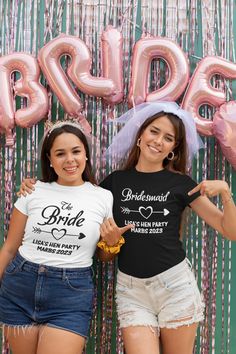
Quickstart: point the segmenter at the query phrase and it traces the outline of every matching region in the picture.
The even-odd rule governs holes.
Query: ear
[[[179,146],[179,142],[177,141],[176,140],[174,147],[174,149]]]

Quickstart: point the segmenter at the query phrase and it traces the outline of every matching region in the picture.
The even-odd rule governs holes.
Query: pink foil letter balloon
[[[123,99],[123,64],[122,66],[123,60],[123,47],[122,49],[123,42],[123,38],[121,32],[109,25],[103,33],[101,38],[102,42],[102,68],[103,76],[112,80],[114,84],[115,88],[115,94],[111,96],[104,97],[105,101],[111,104],[115,104],[120,103]]]
[[[89,95],[102,97],[106,97],[115,94],[115,89],[113,81],[109,79],[93,77],[90,73],[91,65],[92,62],[89,50],[84,42],[75,36],[61,34],[61,35],[46,44],[39,52],[38,59],[43,72],[50,86],[57,96],[65,109],[70,116],[78,117],[82,107],[81,100],[67,78],[60,64],[60,58],[64,55],[69,55],[71,58],[71,63],[68,69],[68,76],[81,91]]]
[[[25,128],[30,127],[40,121],[46,115],[48,108],[48,99],[46,90],[39,82],[40,70],[36,59],[30,55],[25,53],[13,53],[0,58],[0,80],[1,84],[0,105],[0,132],[5,133],[6,135],[6,145],[12,145],[13,143],[11,129],[13,129],[15,122],[19,126]],[[11,75],[14,71],[18,71],[21,75],[21,79],[17,80],[14,87],[16,95],[27,98],[28,102],[28,107],[19,109],[15,114],[13,95],[10,82],[11,80]]]
[[[159,37],[152,38],[147,38],[141,39],[135,44],[132,61],[132,75],[128,99],[130,107],[134,104],[138,105],[139,104],[146,101],[175,101],[181,96],[189,80],[189,67],[187,58],[180,47],[170,39]],[[164,60],[168,66],[169,70],[169,78],[163,87],[151,93],[148,93],[148,79],[151,61],[155,58],[160,58]]]
[[[217,74],[224,76],[226,78],[231,79],[236,78],[236,64],[219,57],[208,56],[200,61],[194,72],[192,76],[188,87],[182,103],[182,108],[185,109],[191,113],[195,119],[198,131],[203,135],[208,136],[213,136],[213,122],[210,120],[201,117],[199,113],[199,109],[201,105],[208,104],[208,105],[218,107],[226,101],[226,94],[222,90],[215,88],[211,85],[210,81],[213,76]]]

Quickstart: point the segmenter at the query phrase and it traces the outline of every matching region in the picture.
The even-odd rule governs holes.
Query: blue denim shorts
[[[44,325],[70,331],[87,338],[92,313],[94,287],[91,267],[81,268],[60,268],[33,263],[26,260],[18,253],[13,260],[7,267],[3,276],[0,289],[0,323],[9,326],[19,326]]]

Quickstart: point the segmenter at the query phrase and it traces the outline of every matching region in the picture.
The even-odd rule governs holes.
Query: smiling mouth
[[[76,165],[75,167],[65,168],[64,169],[66,172],[71,173],[72,173],[76,172],[78,167]]]
[[[148,145],[149,149],[154,152],[159,153],[160,153],[162,152],[158,149],[150,145]]]

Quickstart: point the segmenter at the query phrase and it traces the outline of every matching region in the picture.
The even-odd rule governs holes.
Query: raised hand
[[[134,227],[134,225],[132,224],[127,225],[123,227],[118,227],[113,218],[109,218],[104,220],[100,227],[100,231],[101,239],[106,242],[108,246],[112,246],[116,244],[119,240],[121,236],[122,235],[128,230]]]
[[[189,190],[188,195],[191,195],[199,191],[202,196],[214,197],[220,194],[222,195],[222,197],[231,195],[231,193],[228,185],[227,182],[220,180],[205,180],[200,183],[194,188],[190,191]]]

